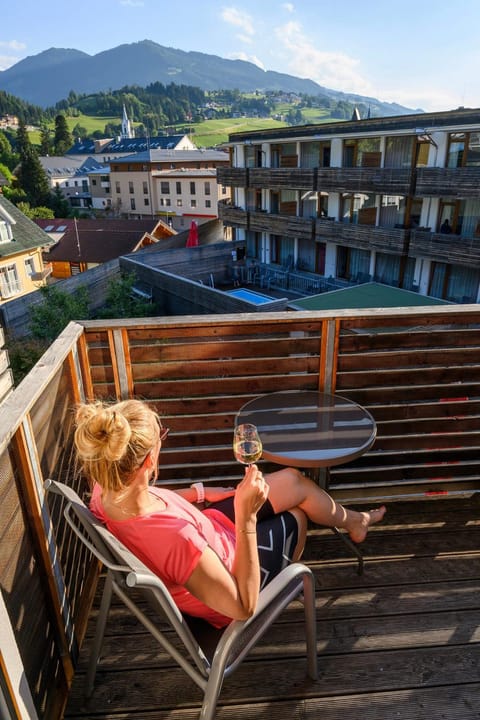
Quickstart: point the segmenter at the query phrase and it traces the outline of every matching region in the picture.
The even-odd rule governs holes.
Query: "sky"
[[[380,0],[298,0],[292,3],[273,0],[240,0],[236,2],[209,0],[84,0],[77,4],[62,0],[4,0],[0,12],[0,70],[4,70],[24,58],[51,48],[73,48],[93,55],[122,44],[147,40],[185,51],[197,51],[227,58],[248,60],[262,68],[313,80],[331,89],[373,97],[385,102],[396,102],[409,108],[429,111],[448,110],[460,107],[480,107],[480,0],[403,0],[399,2]]]

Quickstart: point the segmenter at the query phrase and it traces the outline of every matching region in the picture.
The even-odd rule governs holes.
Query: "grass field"
[[[241,117],[205,121],[200,123],[182,124],[177,127],[179,132],[187,131],[191,136],[192,141],[199,147],[214,147],[228,141],[229,134],[233,133],[268,129],[287,126],[287,123],[268,118],[252,118]],[[86,129],[88,134],[98,130],[103,133],[106,123],[121,124],[121,117],[104,117],[81,115],[67,118],[67,124],[71,131],[77,124]],[[323,110],[316,108],[304,108],[302,112],[307,123],[318,123],[325,122],[331,119]],[[32,131],[29,138],[33,144],[40,144],[40,131]],[[51,122],[50,127],[53,133],[55,123]]]

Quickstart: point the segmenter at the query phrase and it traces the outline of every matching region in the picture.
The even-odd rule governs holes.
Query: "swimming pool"
[[[276,299],[244,288],[238,288],[233,290],[227,291],[227,294],[252,303],[259,305],[271,302]]]

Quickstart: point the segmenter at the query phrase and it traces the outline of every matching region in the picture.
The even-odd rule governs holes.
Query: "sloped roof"
[[[101,147],[101,153],[117,152],[122,153],[135,153],[144,151],[149,148],[154,149],[174,149],[184,138],[186,134],[179,134],[175,135],[168,135],[149,138],[128,138],[112,139]],[[71,148],[67,152],[68,155],[89,154],[95,154],[95,140],[86,138],[82,140],[77,140]]]
[[[379,283],[370,282],[343,289],[335,290],[289,302],[288,307],[297,310],[320,310],[398,307],[406,307],[451,304],[447,301]]]
[[[33,221],[26,216],[13,204],[0,194],[0,219],[7,219],[11,218],[12,222],[13,241],[0,243],[0,257],[5,257],[47,245],[50,241],[48,235]]]
[[[79,262],[102,263],[128,253],[134,252],[142,239],[145,233],[153,233],[159,222],[158,218],[136,220],[100,219],[81,219],[76,222],[72,219],[40,220],[36,221],[53,233],[65,232],[60,240],[51,247],[46,257],[47,261],[68,262]]]
[[[137,152],[131,155],[116,158],[111,161],[111,165],[116,164],[137,162],[166,162],[170,163],[191,162],[211,162],[213,161],[229,163],[230,159],[228,152],[217,150],[202,150],[198,149],[188,150],[176,150],[154,149],[151,148],[142,152]]]
[[[92,157],[82,158],[62,156],[42,156],[39,158],[43,169],[49,177],[62,176],[67,176],[71,177],[75,176],[84,175],[94,170],[105,170],[105,165]]]

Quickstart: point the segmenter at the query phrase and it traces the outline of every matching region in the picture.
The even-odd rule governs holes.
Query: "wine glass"
[[[246,423],[235,426],[234,432],[233,447],[234,456],[237,461],[246,465],[250,465],[257,462],[262,457],[262,443],[255,425]]]

